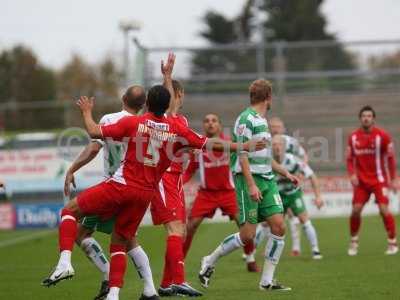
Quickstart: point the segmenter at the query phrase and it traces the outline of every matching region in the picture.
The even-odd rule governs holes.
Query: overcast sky
[[[115,54],[120,52],[123,45],[122,35],[118,28],[118,24],[121,19],[137,19],[144,25],[138,37],[146,46],[168,46],[201,44],[205,42],[197,35],[202,27],[200,19],[206,10],[213,9],[224,12],[227,16],[235,16],[241,9],[245,0],[147,0],[143,1],[125,0],[105,1],[81,0],[3,0],[0,3],[0,48],[8,47],[18,43],[22,43],[33,48],[43,62],[50,65],[58,67],[67,61],[73,52],[80,53],[90,60],[94,61],[109,53]],[[343,40],[388,39],[400,39],[400,0],[326,0],[323,9],[329,20],[329,31],[336,33]]]

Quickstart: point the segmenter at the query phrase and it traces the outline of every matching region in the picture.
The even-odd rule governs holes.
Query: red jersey
[[[348,138],[347,159],[347,168],[349,175],[356,173],[359,180],[364,184],[372,186],[381,183],[388,183],[388,179],[395,178],[396,174],[396,164],[393,144],[390,135],[382,129],[375,127],[373,127],[370,132],[367,132],[361,128],[354,131]]]
[[[234,185],[232,175],[229,164],[230,160],[229,154],[221,152],[209,151],[203,149],[203,151],[195,154],[191,154],[191,158],[188,166],[183,176],[183,181],[184,183],[188,182],[198,168],[200,171],[200,181],[201,179],[200,189],[203,190],[219,191],[224,190],[234,190]]]
[[[172,162],[170,167],[167,170],[168,173],[181,174],[183,173],[183,168],[184,162],[182,161],[183,159],[183,152],[179,152],[181,153],[177,153],[176,158],[179,162]],[[180,125],[185,127],[189,127],[189,124],[187,118],[180,114],[174,115],[176,116],[169,115],[168,118],[174,122],[180,124]]]
[[[113,175],[112,180],[125,184],[133,186],[143,190],[153,190],[158,187],[158,184],[162,176],[171,164],[171,160],[179,150],[185,147],[202,148],[206,142],[207,138],[196,133],[189,128],[181,125],[164,116],[158,117],[151,113],[147,113],[141,116],[132,116],[124,117],[114,124],[101,126],[102,135],[104,139],[110,138],[127,144],[126,151],[123,155],[119,169]]]

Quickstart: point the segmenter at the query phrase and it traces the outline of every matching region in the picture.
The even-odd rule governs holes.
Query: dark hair
[[[175,94],[179,92],[183,92],[184,90],[184,88],[181,82],[177,80],[172,80],[172,83]]]
[[[140,86],[136,85],[135,85],[128,88],[122,98],[123,102],[130,108],[138,111],[143,108],[144,105],[146,101],[146,96],[144,88]]]
[[[374,109],[371,106],[367,105],[363,107],[362,107],[359,112],[359,117],[360,119],[363,113],[364,112],[368,111],[372,112],[374,118],[376,117],[376,113]]]
[[[160,85],[155,85],[148,91],[147,102],[148,111],[153,113],[157,116],[161,116],[165,113],[169,106],[171,97],[169,92],[164,86]]]

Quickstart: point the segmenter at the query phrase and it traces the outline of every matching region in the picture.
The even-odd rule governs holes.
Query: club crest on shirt
[[[242,124],[238,126],[238,135],[241,136],[244,134],[246,127],[246,125],[244,124]]]

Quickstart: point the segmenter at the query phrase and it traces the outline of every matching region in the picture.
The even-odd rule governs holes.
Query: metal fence
[[[273,114],[283,117],[290,132],[300,131],[306,145],[313,137],[324,137],[330,141],[335,140],[335,144],[329,144],[329,153],[338,153],[343,150],[346,135],[357,123],[356,113],[362,104],[373,104],[378,112],[378,121],[392,132],[399,150],[400,122],[400,40],[386,40],[384,41],[360,41],[341,43],[329,41],[315,41],[288,43],[278,42],[267,44],[241,44],[206,47],[145,48],[136,41],[136,59],[133,77],[136,82],[148,87],[155,83],[161,82],[159,67],[161,59],[165,58],[170,50],[177,54],[175,77],[183,81],[187,93],[184,110],[192,125],[200,129],[203,115],[208,112],[214,112],[220,114],[226,126],[232,125],[235,116],[247,103],[247,91],[249,83],[257,77],[263,77],[271,80],[274,85],[275,101]],[[82,126],[78,110],[72,101],[60,101],[54,100],[31,103],[0,103],[0,125],[6,132],[41,130],[59,130],[74,126]],[[96,118],[100,118],[102,114],[120,110],[120,99],[100,99],[96,103]],[[332,156],[315,162],[315,168],[333,172],[342,171],[344,164]],[[341,141],[337,147],[337,129],[342,132]]]
[[[358,41],[341,43],[333,41],[275,42],[267,44],[255,44],[251,43],[227,45],[217,45],[210,47],[185,47],[145,48],[137,43],[139,52],[144,60],[142,73],[146,87],[160,81],[159,66],[160,60],[167,55],[167,51],[174,51],[177,55],[177,69],[176,76],[185,81],[188,91],[201,93],[218,92],[235,92],[242,91],[249,81],[257,77],[267,78],[274,81],[277,95],[282,96],[288,93],[319,93],[398,88],[400,80],[400,61],[397,57],[397,64],[380,63],[375,60],[387,58],[400,51],[400,40],[383,40],[381,41]]]

